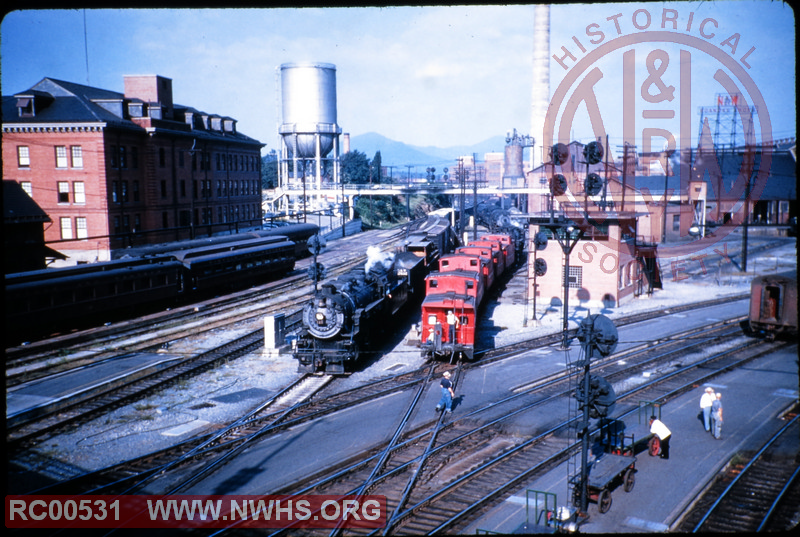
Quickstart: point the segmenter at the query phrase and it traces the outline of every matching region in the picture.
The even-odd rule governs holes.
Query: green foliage
[[[382,160],[380,151],[377,151],[371,163],[371,180],[373,184],[382,184],[382,175],[381,171],[382,167]]]
[[[368,195],[362,195],[357,198],[355,208],[357,216],[361,218],[366,227],[386,228],[408,221],[406,200],[406,196]],[[411,197],[409,206],[412,219],[423,218],[432,211],[444,207],[451,206],[446,195],[420,195]]]
[[[262,163],[261,170],[261,183],[263,189],[270,189],[278,187],[278,162],[277,155],[274,148],[269,154],[261,158]]]
[[[341,180],[347,184],[365,184],[369,183],[370,163],[365,154],[357,150],[353,150],[345,154],[340,157],[340,168]]]

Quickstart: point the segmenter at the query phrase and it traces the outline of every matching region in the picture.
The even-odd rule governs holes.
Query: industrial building
[[[173,103],[172,79],[156,75],[124,76],[124,94],[46,77],[27,90],[3,98],[2,110],[3,176],[6,181],[16,181],[53,222],[45,229],[45,242],[69,258],[54,264],[70,264],[109,260],[131,246],[179,240],[262,225],[260,150],[264,144],[237,131],[237,120]]]

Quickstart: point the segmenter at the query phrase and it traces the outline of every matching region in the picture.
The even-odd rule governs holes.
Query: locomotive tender
[[[306,241],[319,229],[315,225],[302,224],[267,230],[132,249],[126,258],[103,262],[5,275],[5,303],[6,343],[18,343],[26,338],[46,335],[56,331],[105,322],[112,318],[130,313],[142,313],[158,306],[174,305],[178,300],[188,300],[227,289],[234,289],[287,273],[292,270],[299,252],[307,256]],[[286,235],[277,235],[278,231],[286,231]]]
[[[392,326],[392,321],[407,305],[418,302],[423,293],[425,276],[443,253],[453,250],[455,237],[446,219],[431,215],[421,230],[409,235],[397,252],[372,255],[367,262],[334,280],[325,283],[304,308],[302,318],[303,326],[294,335],[293,357],[298,361],[298,372],[347,374],[370,353],[379,351],[382,333]]]
[[[478,316],[486,295],[498,279],[511,272],[521,258],[521,252],[517,250],[520,241],[513,234],[495,233],[484,235],[462,247],[456,249],[456,255],[441,257],[438,272],[432,272],[426,279],[426,296],[422,304],[421,332],[422,338],[420,344],[422,356],[427,359],[448,357],[452,359],[461,354],[469,360],[473,360]]]

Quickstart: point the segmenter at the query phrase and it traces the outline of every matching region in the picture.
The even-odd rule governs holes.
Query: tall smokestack
[[[550,98],[549,75],[550,45],[550,5],[536,5],[534,9],[534,36],[533,59],[532,110],[531,134],[534,138],[535,144],[533,151],[531,163],[532,168],[539,167],[543,163],[544,124]]]

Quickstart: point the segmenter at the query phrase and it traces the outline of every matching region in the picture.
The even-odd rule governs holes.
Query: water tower
[[[294,190],[304,189],[303,195],[310,198],[310,209],[316,209],[333,199],[321,200],[323,186],[333,188],[339,184],[339,136],[342,131],[337,122],[336,85],[336,66],[328,63],[309,62],[305,63],[288,63],[280,65],[280,100],[282,108],[282,120],[279,130],[281,145],[279,173],[280,186],[285,189]]]

